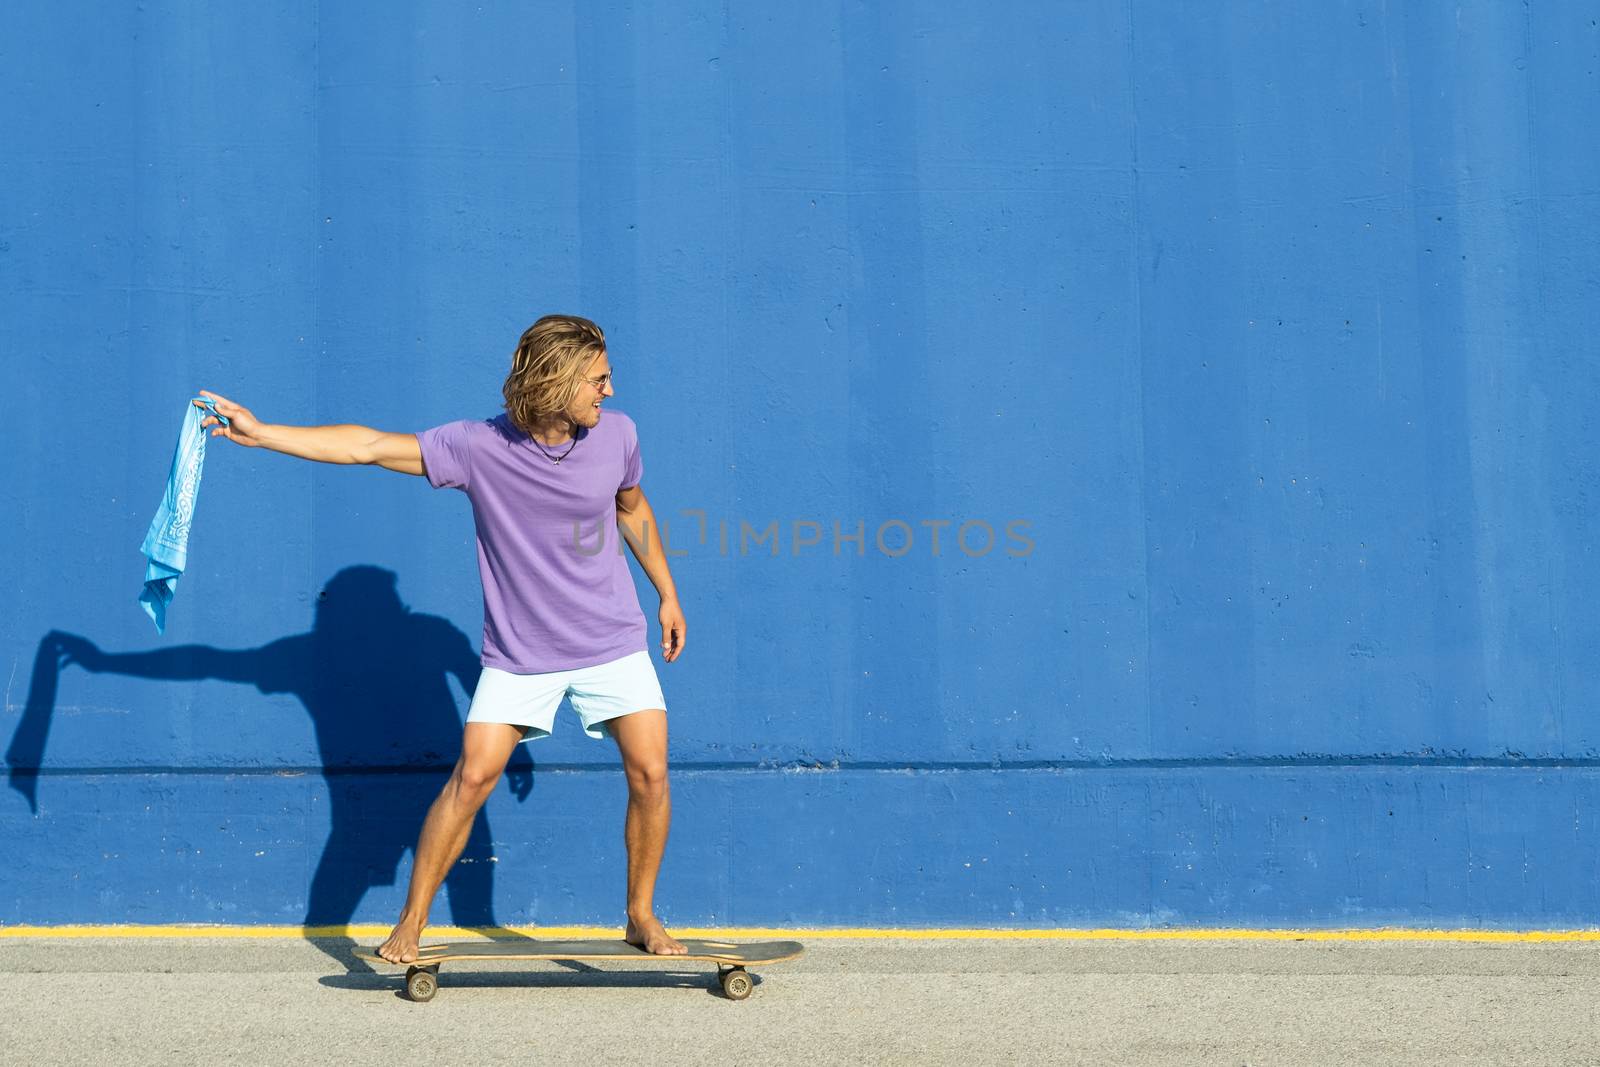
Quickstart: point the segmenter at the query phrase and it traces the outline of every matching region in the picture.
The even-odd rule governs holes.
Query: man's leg
[[[468,723],[464,729],[462,753],[453,773],[426,816],[418,842],[407,899],[394,930],[378,950],[379,955],[392,962],[409,962],[416,959],[418,944],[434,898],[443,879],[462,852],[478,812],[494,788],[526,728],[508,724]]]
[[[667,933],[653,911],[653,893],[670,825],[670,799],[667,768],[667,718],[664,709],[644,710],[605,722],[619,747],[630,792],[624,831],[628,854],[626,940],[656,954],[685,954],[686,948]]]

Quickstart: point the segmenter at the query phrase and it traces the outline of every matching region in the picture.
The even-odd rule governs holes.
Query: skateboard
[[[682,938],[687,955],[655,955],[622,940],[546,940],[528,939],[447,943],[421,946],[417,960],[405,965],[383,960],[374,950],[358,949],[353,954],[360,959],[395,966],[406,966],[406,993],[415,1002],[430,1001],[437,991],[440,964],[461,960],[544,960],[551,961],[604,960],[695,961],[715,963],[722,991],[730,1000],[743,1000],[751,994],[754,982],[746,967],[788,961],[803,955],[803,944],[791,940],[741,943]]]

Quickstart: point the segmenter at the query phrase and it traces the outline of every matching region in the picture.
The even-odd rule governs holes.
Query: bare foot
[[[422,924],[409,922],[403,920],[396,925],[386,941],[377,948],[377,955],[393,963],[410,963],[417,959]]]
[[[640,947],[653,954],[666,955],[686,954],[688,949],[668,934],[661,923],[653,914],[637,921],[630,917],[625,933],[625,940],[630,944]]]

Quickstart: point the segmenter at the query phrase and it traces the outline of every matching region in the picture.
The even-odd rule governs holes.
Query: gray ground
[[[733,1003],[715,993],[710,966],[658,965],[647,971],[557,963],[446,964],[435,1000],[420,1005],[401,998],[401,971],[366,972],[341,943],[269,939],[54,940],[0,939],[0,1037],[12,1063],[299,1063],[424,1057],[445,1062],[539,1062],[716,1063],[973,1063],[1419,1065],[1600,1064],[1600,944],[815,940],[804,958],[763,971],[751,998]]]

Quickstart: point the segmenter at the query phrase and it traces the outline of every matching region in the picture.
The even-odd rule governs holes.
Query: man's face
[[[611,370],[607,354],[603,350],[591,362],[582,375],[583,381],[568,410],[568,415],[579,425],[592,428],[598,424],[604,400],[614,395],[610,376]]]

